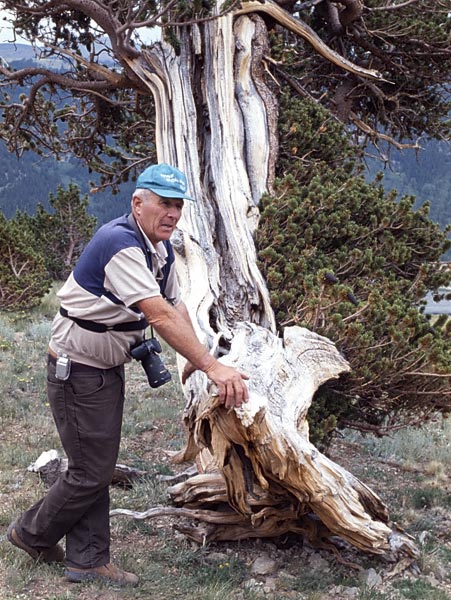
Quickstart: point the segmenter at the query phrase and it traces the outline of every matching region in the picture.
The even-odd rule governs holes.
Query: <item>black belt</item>
[[[102,370],[104,369],[101,369],[88,365],[71,361],[71,372],[90,372]],[[53,355],[49,353],[48,356],[48,364],[56,365],[56,360],[57,360]]]
[[[90,331],[102,333],[108,331],[118,331],[125,332],[142,330],[147,328],[148,324],[147,320],[144,318],[137,321],[125,322],[112,325],[111,326],[89,320],[82,319],[75,317],[69,315],[67,310],[61,307],[59,311],[62,316],[70,319],[76,323],[80,327]]]

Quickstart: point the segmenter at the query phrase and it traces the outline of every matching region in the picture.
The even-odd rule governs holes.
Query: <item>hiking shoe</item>
[[[9,542],[18,548],[26,552],[36,561],[42,561],[47,563],[56,562],[63,562],[65,557],[64,549],[58,544],[57,544],[50,548],[45,550],[37,550],[27,545],[19,536],[16,530],[16,525],[14,521],[8,528],[7,533],[7,538]]]
[[[135,586],[139,583],[139,578],[133,574],[122,570],[110,563],[100,567],[84,569],[80,569],[71,567],[67,567],[65,573],[66,579],[71,582],[76,583],[95,581],[99,581],[121,586]]]

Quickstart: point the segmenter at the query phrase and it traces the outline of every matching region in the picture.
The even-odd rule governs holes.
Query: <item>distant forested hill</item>
[[[378,170],[384,173],[383,185],[387,190],[397,189],[400,196],[407,194],[416,196],[415,206],[419,207],[426,201],[431,202],[430,215],[433,220],[444,226],[451,223],[451,146],[448,142],[429,141],[418,154],[414,150],[394,151],[391,155],[390,165],[383,169],[380,162],[375,160],[369,161],[368,168],[371,179]]]
[[[417,153],[413,150],[392,151],[390,157],[390,164],[384,168],[380,161],[373,159],[368,162],[368,177],[371,181],[379,170],[384,173],[383,185],[386,190],[396,189],[399,197],[406,195],[415,195],[415,207],[418,208],[426,202],[430,203],[430,218],[443,228],[451,223],[451,144],[432,140],[422,145],[422,150]],[[443,257],[447,260],[451,260],[451,250]]]
[[[24,211],[33,214],[38,203],[42,203],[48,210],[49,206],[48,198],[50,193],[55,193],[58,186],[67,188],[70,183],[77,184],[83,194],[89,193],[90,181],[98,182],[96,176],[88,173],[88,169],[72,156],[59,161],[52,157],[42,157],[30,152],[24,154],[20,159],[8,152],[4,144],[0,141],[0,169],[2,174],[0,178],[0,208],[7,218],[11,218],[17,210]],[[113,196],[109,190],[93,195],[89,194],[89,212],[97,217],[99,225],[128,211],[133,187],[133,182],[121,185],[121,192]],[[43,62],[48,63],[48,59],[42,60],[36,58],[31,46],[24,44],[2,43],[0,47],[0,58],[12,67],[17,69]],[[12,90],[11,97],[18,96],[23,90]],[[53,66],[57,71],[61,65],[54,61]]]
[[[444,142],[431,141],[424,145],[418,155],[412,150],[392,151],[390,165],[384,169],[380,161],[372,159],[368,161],[367,177],[371,181],[379,170],[384,172],[383,184],[386,190],[397,189],[400,197],[405,194],[416,196],[416,207],[421,206],[426,200],[431,203],[430,217],[443,227],[451,222],[451,146]],[[77,184],[83,194],[88,193],[90,180],[95,179],[80,162],[72,157],[62,161],[57,161],[53,158],[42,158],[30,153],[24,155],[20,160],[7,152],[5,147],[0,142],[0,165],[3,175],[0,182],[0,208],[9,219],[17,209],[33,213],[38,202],[48,207],[48,197],[50,192],[54,193],[59,185],[67,187],[69,183]],[[114,196],[108,191],[89,196],[90,205],[89,212],[97,217],[99,225],[123,213],[128,211],[133,185],[132,181],[122,185],[120,193]],[[0,44],[0,57],[12,66],[18,68],[36,61],[29,46],[22,44]],[[56,64],[54,69],[58,69],[60,65]]]
[[[38,203],[42,203],[47,210],[49,206],[48,198],[50,193],[55,193],[58,186],[67,188],[70,183],[77,184],[83,195],[89,192],[89,182],[95,178],[78,160],[73,157],[63,161],[58,161],[51,157],[42,158],[32,153],[26,153],[19,159],[7,151],[4,145],[0,143],[0,167],[2,175],[0,181],[0,208],[7,218],[11,218],[17,210],[24,211],[33,214]],[[89,213],[94,215],[98,220],[99,225],[115,217],[128,212],[133,188],[133,182],[121,185],[121,192],[113,196],[109,190],[89,195]]]
[[[40,201],[47,209],[49,193],[54,193],[59,185],[67,188],[70,182],[77,184],[83,194],[89,193],[89,181],[95,179],[80,162],[72,157],[62,161],[57,161],[52,157],[43,158],[31,153],[26,153],[19,159],[14,155],[8,153],[4,145],[0,143],[0,165],[2,176],[0,180],[0,208],[8,218],[12,217],[17,209],[33,214],[36,206]],[[378,171],[383,171],[384,175],[383,184],[386,190],[397,189],[400,197],[405,194],[416,196],[416,207],[420,206],[426,201],[431,202],[430,217],[443,227],[451,222],[451,149],[447,144],[431,141],[417,158],[414,151],[397,152],[393,157],[390,167],[383,168],[380,161],[372,160],[368,162],[368,179],[372,180]],[[122,184],[120,194],[112,195],[110,190],[89,195],[89,212],[97,217],[99,225],[128,211],[132,192],[134,188],[133,182]],[[451,253],[447,253],[447,259],[451,259]]]

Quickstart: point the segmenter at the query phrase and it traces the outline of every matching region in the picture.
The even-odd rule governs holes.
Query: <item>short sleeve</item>
[[[109,290],[128,307],[133,305],[143,299],[161,295],[159,286],[154,276],[147,266],[145,255],[141,249],[137,247],[130,247],[120,251],[114,255],[105,267],[105,288]]]

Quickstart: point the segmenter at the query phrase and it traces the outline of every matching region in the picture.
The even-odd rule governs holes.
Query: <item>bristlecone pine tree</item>
[[[291,205],[285,217],[298,210],[295,236],[304,239],[299,252],[312,267],[294,263],[292,270],[307,275],[301,291],[308,306],[300,319],[319,328],[325,325],[325,303],[316,304],[314,288],[330,299],[337,343],[342,343],[343,327],[354,338],[346,350],[372,344],[356,311],[366,308],[365,319],[380,319],[386,299],[389,318],[371,328],[376,344],[389,344],[390,356],[373,358],[385,370],[387,359],[404,368],[409,362],[398,362],[396,339],[400,321],[411,342],[418,332],[420,345],[434,347],[413,306],[399,301],[388,284],[399,284],[409,299],[417,301],[415,273],[422,273],[418,286],[428,283],[429,250],[424,249],[424,267],[416,266],[421,257],[409,252],[411,241],[432,244],[430,224],[414,215],[405,199],[396,206],[375,189],[366,186],[340,153],[336,170],[319,174],[312,166],[310,178],[293,168],[291,181],[278,159],[279,94],[285,82],[300,97],[311,97],[340,119],[358,142],[383,140],[398,147],[417,145],[410,139],[422,134],[438,137],[447,131],[445,120],[450,107],[448,85],[451,68],[449,5],[447,1],[323,0],[302,3],[267,0],[220,0],[216,2],[65,0],[61,2],[2,0],[0,7],[12,11],[15,30],[42,47],[41,56],[61,59],[63,70],[54,71],[42,65],[16,70],[0,64],[2,90],[8,84],[30,86],[20,103],[4,98],[0,135],[16,153],[41,147],[58,155],[70,150],[103,175],[103,184],[117,184],[154,160],[172,163],[187,172],[190,192],[198,201],[186,205],[175,244],[184,296],[199,337],[225,360],[249,372],[250,400],[246,408],[229,413],[215,404],[215,391],[202,373],[195,373],[187,384],[185,418],[190,436],[183,458],[195,458],[203,473],[172,492],[174,501],[207,527],[186,533],[201,541],[275,535],[290,530],[320,541],[338,535],[367,552],[413,553],[412,543],[389,524],[386,509],[372,491],[322,454],[310,443],[306,418],[315,389],[350,369],[331,341],[305,328],[285,327],[280,339],[266,283],[258,267],[254,238],[258,225],[260,200],[268,191],[282,211],[284,193]],[[371,294],[366,291],[372,280],[368,271],[384,268],[392,274]],[[373,374],[359,367],[352,390],[374,386]],[[161,27],[162,39],[146,46],[139,37],[141,30]],[[289,169],[310,159],[295,143],[289,151],[293,158]],[[416,385],[416,368],[427,364],[408,365],[404,385]],[[352,218],[351,211],[362,208],[363,196],[368,196],[369,227],[364,214]],[[431,357],[437,375],[449,379],[438,358]],[[422,383],[421,396],[429,407],[430,389]],[[305,125],[312,132],[311,149],[322,132]],[[345,265],[355,273],[352,283],[345,278]],[[317,251],[314,245],[324,233],[326,242]],[[393,379],[395,400],[401,383]],[[449,404],[450,396],[443,395],[443,411]],[[210,454],[218,472],[211,472]],[[350,238],[356,238],[356,249],[350,247]],[[340,255],[339,243],[348,245]],[[417,229],[413,237],[404,230]],[[62,135],[56,126],[65,123]],[[430,411],[439,408],[434,399]]]

